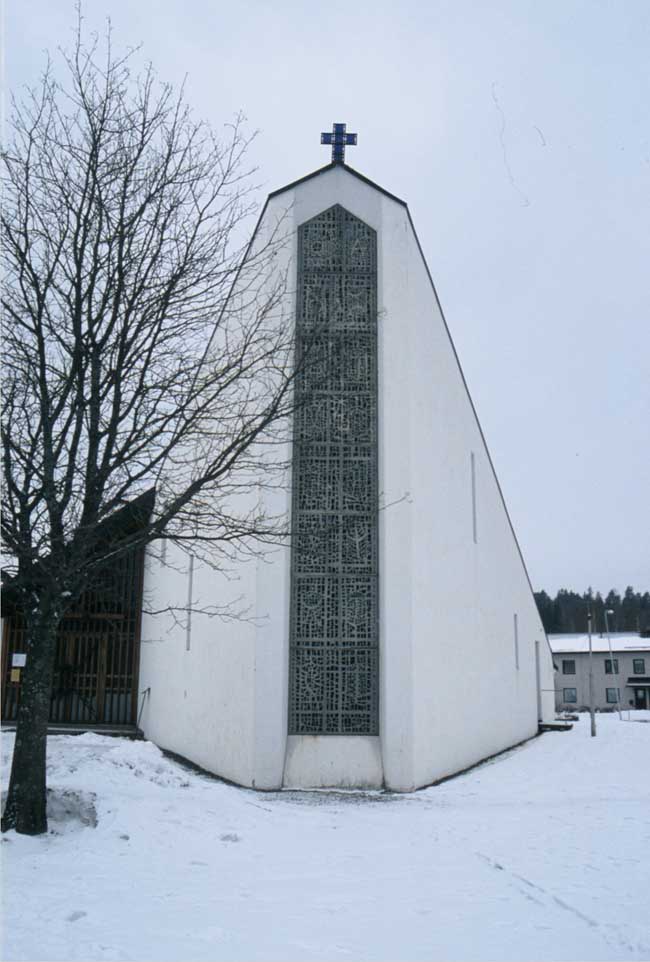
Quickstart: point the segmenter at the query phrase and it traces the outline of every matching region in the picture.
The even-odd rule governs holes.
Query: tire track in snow
[[[548,908],[548,901],[578,918],[590,928],[597,931],[607,944],[612,945],[618,949],[622,948],[633,954],[641,953],[643,957],[650,956],[650,947],[642,943],[634,944],[627,940],[619,931],[619,927],[609,922],[609,927],[614,930],[611,933],[605,930],[602,924],[592,918],[546,889],[534,883],[527,878],[507,868],[499,862],[483,853],[476,851],[475,855],[490,866],[494,870],[504,872],[506,877],[515,880],[515,888],[528,899],[543,907]],[[540,896],[548,900],[545,902],[529,893],[531,889]],[[525,890],[521,885],[526,886]]]

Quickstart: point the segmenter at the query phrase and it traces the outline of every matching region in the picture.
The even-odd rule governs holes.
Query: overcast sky
[[[330,161],[318,135],[336,121],[359,133],[359,146],[348,149],[348,163],[408,203],[455,342],[535,589],[650,587],[650,0],[354,0],[272,0],[85,0],[87,23],[96,28],[110,15],[117,46],[140,44],[162,79],[180,82],[187,73],[187,100],[218,129],[240,109],[260,132],[251,153],[267,193]],[[14,88],[37,77],[46,51],[69,42],[75,7],[69,0],[6,0],[4,46],[6,87]]]

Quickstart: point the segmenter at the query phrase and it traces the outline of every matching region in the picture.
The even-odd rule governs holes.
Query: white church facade
[[[222,777],[257,789],[333,787],[411,791],[459,771],[532,736],[554,715],[553,662],[524,564],[473,405],[406,204],[348,167],[339,157],[328,166],[269,196],[252,244],[263,245],[281,222],[291,241],[281,249],[279,268],[288,271],[287,314],[294,318],[297,357],[308,340],[317,337],[328,360],[317,380],[299,377],[287,485],[264,494],[270,511],[291,517],[292,540],[240,565],[229,582],[209,567],[180,554],[171,568],[151,552],[145,564],[145,591],[154,607],[213,601],[227,591],[242,601],[250,617],[229,622],[195,616],[187,626],[164,614],[143,616],[138,689],[147,691],[138,721],[147,738]]]

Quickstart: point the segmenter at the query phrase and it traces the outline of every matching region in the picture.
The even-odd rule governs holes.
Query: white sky
[[[348,163],[408,202],[461,360],[535,588],[650,589],[650,283],[650,0],[367,0],[210,2],[199,0],[85,0],[87,23],[96,28],[110,14],[118,46],[141,44],[163,79],[179,83],[187,73],[187,100],[218,129],[241,108],[260,133],[251,152],[266,193],[328,162],[330,150],[319,145],[319,134],[337,120],[359,134],[359,146],[348,149]],[[12,89],[36,78],[47,50],[68,43],[75,13],[71,0],[8,0],[5,13],[5,84]]]

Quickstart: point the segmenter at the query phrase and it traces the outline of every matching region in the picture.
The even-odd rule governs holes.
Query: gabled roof
[[[401,205],[408,209],[406,202],[379,185],[347,164],[330,162],[330,163],[272,192],[268,196],[269,200],[305,182],[315,178],[335,168],[341,168],[367,185],[370,186]]]

